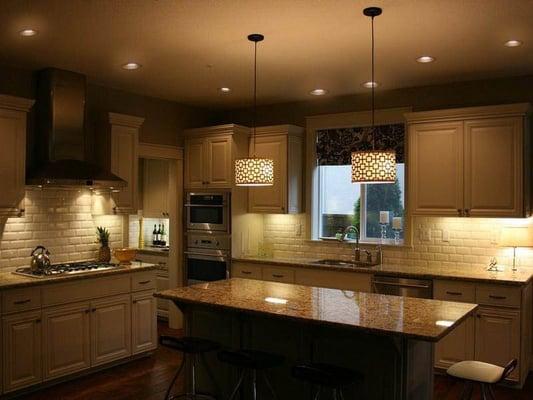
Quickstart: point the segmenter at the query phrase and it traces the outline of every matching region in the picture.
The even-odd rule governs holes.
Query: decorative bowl
[[[137,253],[137,249],[127,248],[123,248],[121,249],[115,249],[113,252],[114,257],[118,260],[119,264],[124,265],[130,265],[131,261],[135,259]]]

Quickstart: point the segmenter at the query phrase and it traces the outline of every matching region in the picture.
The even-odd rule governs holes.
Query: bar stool
[[[220,347],[219,343],[205,339],[194,337],[183,337],[179,338],[171,336],[160,336],[159,342],[163,346],[177,350],[183,353],[183,359],[169,386],[164,399],[169,400],[182,398],[189,399],[198,399],[213,400],[216,398],[210,395],[197,393],[196,384],[196,372],[199,356],[201,357],[206,353],[218,350]],[[182,371],[185,365],[188,356],[192,361],[191,376],[191,392],[184,393],[171,396],[172,389],[178,377]]]
[[[342,389],[346,387],[353,385],[362,381],[363,376],[357,372],[350,369],[333,365],[322,363],[309,363],[294,366],[292,370],[293,377],[302,381],[319,386],[313,400],[319,400],[323,388],[328,388],[332,390],[333,396],[333,400],[344,400]]]
[[[262,376],[274,400],[278,398],[266,374],[266,370],[274,368],[282,365],[284,361],[284,357],[280,355],[254,350],[241,350],[227,351],[223,350],[218,353],[218,359],[222,362],[237,367],[240,371],[238,380],[228,400],[233,400],[238,393],[241,387],[246,374],[251,374],[252,380],[252,387],[253,399],[257,400],[257,377],[258,373]]]
[[[492,385],[504,381],[513,371],[517,365],[517,359],[513,359],[504,367],[478,361],[469,360],[456,363],[449,367],[447,371],[448,375],[464,380],[465,385],[460,399],[470,399],[472,395],[474,383],[479,383],[483,400],[495,399],[492,387]]]

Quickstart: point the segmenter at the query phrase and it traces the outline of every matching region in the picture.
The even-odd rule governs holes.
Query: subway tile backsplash
[[[0,268],[28,266],[31,252],[38,245],[43,245],[49,249],[53,263],[59,263],[92,259],[96,257],[99,245],[96,241],[96,226],[103,226],[108,228],[111,234],[110,243],[111,248],[122,246],[122,216],[93,216],[91,212],[92,208],[92,200],[90,191],[86,190],[58,189],[28,189],[25,195],[25,215],[20,218],[9,218],[0,220]]]
[[[532,224],[532,220],[524,219],[454,218],[414,217],[412,226],[413,234],[412,246],[384,246],[384,263],[420,266],[461,266],[467,268],[471,266],[487,266],[492,256],[496,257],[500,266],[510,266],[512,262],[512,249],[498,247],[497,243],[502,227]],[[339,258],[349,260],[352,256],[352,246],[335,242],[308,241],[303,234],[298,237],[297,232],[305,232],[306,219],[304,214],[297,215],[265,215],[263,221],[263,235],[265,244],[271,249],[274,258]],[[519,266],[533,267],[533,251],[529,249],[517,249]]]

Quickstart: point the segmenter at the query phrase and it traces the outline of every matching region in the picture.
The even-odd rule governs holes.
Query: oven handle
[[[193,256],[198,259],[211,260],[222,261],[226,262],[228,261],[228,257],[226,256],[222,256],[206,254],[205,253],[189,252],[185,251],[184,254],[188,255]]]
[[[183,206],[188,207],[192,207],[211,208],[222,208],[227,207],[226,204],[219,205],[219,204],[214,205],[198,204],[192,204],[188,203]]]

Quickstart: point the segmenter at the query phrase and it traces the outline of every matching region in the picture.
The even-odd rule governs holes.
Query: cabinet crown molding
[[[437,121],[442,119],[448,121],[453,120],[477,118],[503,117],[520,116],[524,116],[531,112],[531,103],[516,103],[514,104],[508,104],[487,106],[445,109],[405,113],[404,115],[407,122],[410,123],[430,121]]]
[[[7,95],[0,94],[0,108],[5,109],[28,112],[31,108],[35,102],[35,100]]]
[[[225,124],[219,125],[206,127],[187,129],[183,131],[186,137],[196,136],[196,137],[212,135],[231,135],[236,134],[242,132],[248,133],[250,130],[250,128],[241,125],[233,124]]]
[[[256,135],[273,135],[286,134],[284,135],[303,137],[304,129],[299,126],[287,124],[282,125],[262,126],[256,128]],[[253,135],[253,131],[254,130],[250,129],[249,136]]]
[[[113,125],[118,125],[136,128],[140,128],[144,122],[145,118],[141,117],[128,115],[110,112],[109,115],[109,122]]]

